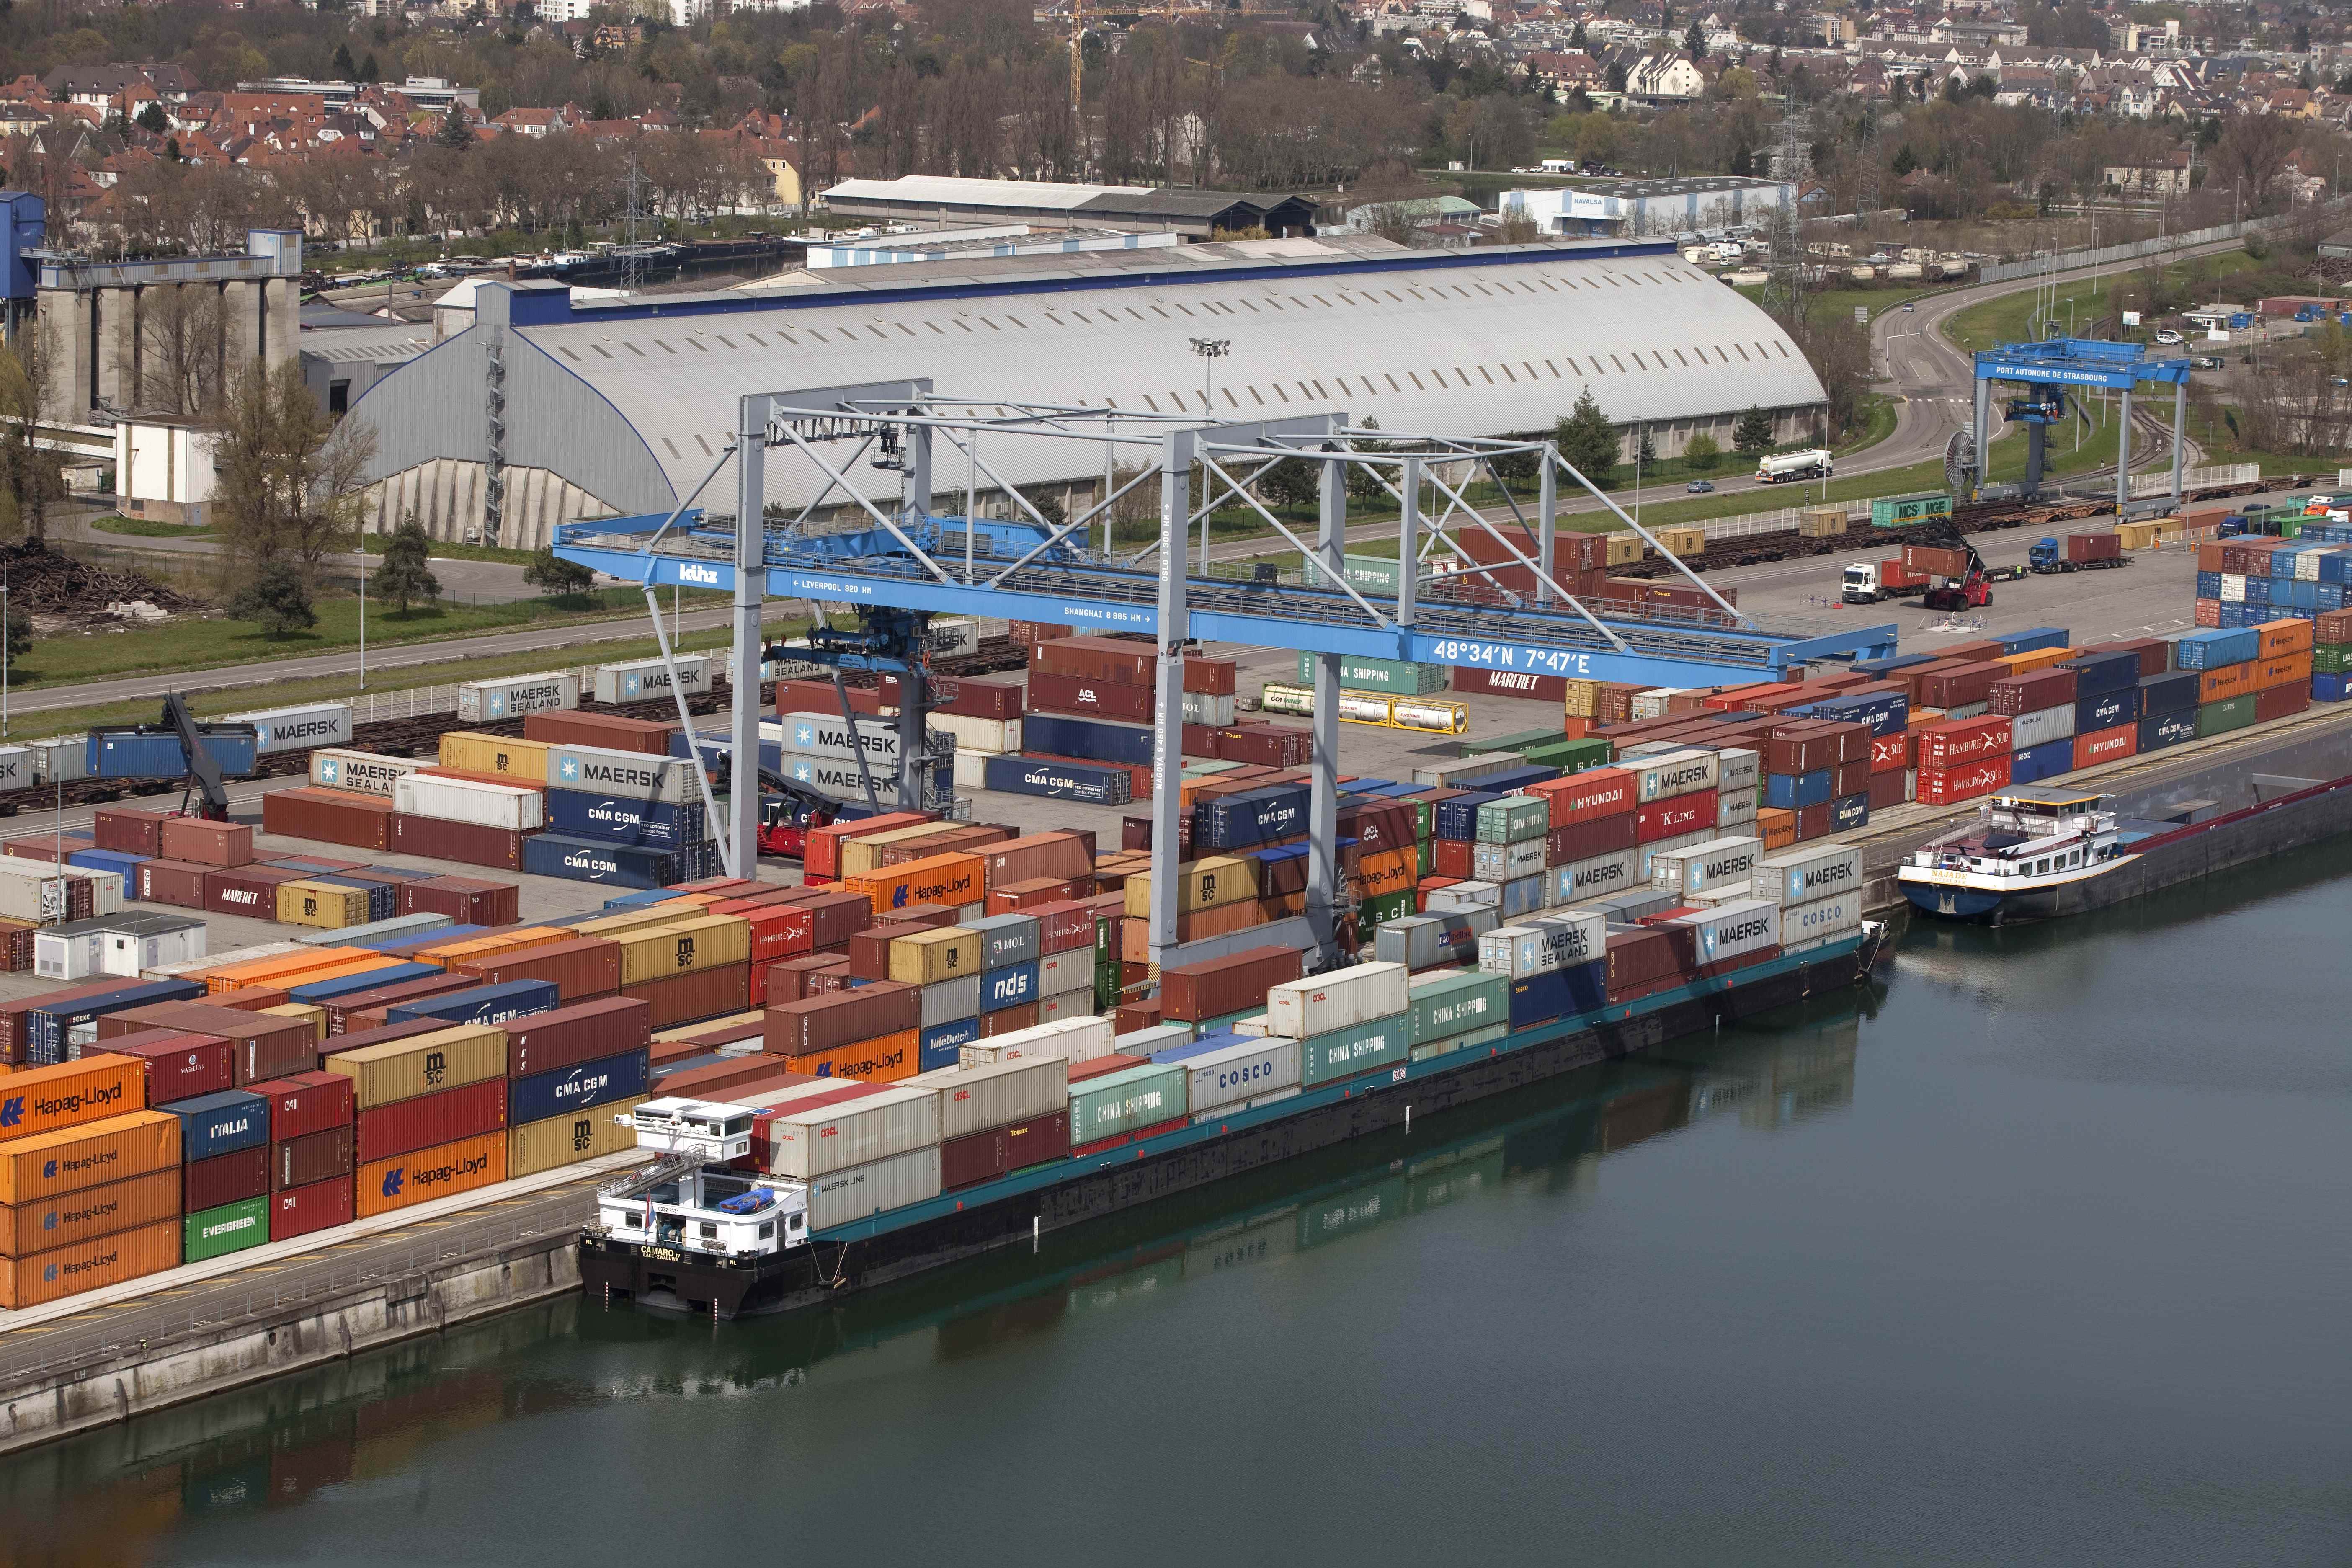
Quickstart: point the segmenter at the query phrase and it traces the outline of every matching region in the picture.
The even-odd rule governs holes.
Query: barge
[[[641,1145],[663,1156],[653,1167],[606,1185],[581,1242],[579,1277],[587,1293],[724,1318],[796,1310],[1026,1244],[1060,1230],[1395,1127],[1462,1105],[1864,982],[1887,952],[1885,926],[1866,921],[1858,932],[1638,999],[1509,1029],[1442,1056],[1382,1068],[1253,1105],[1238,1104],[1091,1152],[1068,1156],[828,1228],[808,1229],[805,1190],[733,1167],[749,1144],[752,1113],[747,1107],[656,1100],[632,1113]]]

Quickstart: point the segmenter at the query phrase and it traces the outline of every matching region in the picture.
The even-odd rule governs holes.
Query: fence
[[[2268,217],[2246,220],[2117,245],[2065,251],[1980,268],[1979,281],[1988,283],[2031,278],[2048,273],[2133,260],[2265,231],[2305,216],[2298,212]],[[2319,210],[2336,210],[2342,202],[2321,203]]]
[[[2231,486],[2252,482],[2261,477],[2260,464],[2249,464],[2206,466],[2189,468],[2184,471],[2182,480],[2184,491]],[[2154,472],[2134,475],[2129,492],[2135,499],[2170,494],[2172,487],[2170,470],[2168,467]]]

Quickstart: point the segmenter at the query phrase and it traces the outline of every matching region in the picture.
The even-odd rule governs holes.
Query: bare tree
[[[287,361],[271,370],[252,363],[234,375],[212,421],[216,512],[224,522],[232,558],[246,575],[274,562],[291,562],[312,585],[326,555],[350,546],[358,537],[365,476],[377,445],[373,428],[356,419],[337,420],[321,409],[305,383],[299,362]]]
[[[58,457],[37,443],[48,393],[42,333],[27,330],[0,351],[0,530],[36,547],[45,543],[47,510],[66,493]]]
[[[220,289],[199,282],[148,289],[140,295],[135,364],[118,367],[121,384],[135,387],[135,406],[142,411],[176,416],[195,416],[214,404],[221,386],[226,351],[226,313]]]

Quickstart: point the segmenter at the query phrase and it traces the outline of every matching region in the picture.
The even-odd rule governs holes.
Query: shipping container
[[[0,1207],[0,1258],[16,1258],[62,1247],[161,1222],[176,1222],[182,1213],[180,1171],[176,1163],[135,1173],[109,1176],[102,1184]]]
[[[349,1224],[353,1218],[354,1186],[350,1173],[339,1177],[274,1193],[270,1200],[268,1239],[274,1242],[289,1239]]]
[[[266,1100],[268,1135],[275,1142],[296,1139],[351,1124],[355,1113],[352,1080],[343,1075],[321,1070],[311,1070],[249,1085],[247,1091]]]
[[[1188,1113],[1186,1069],[1180,1064],[1149,1063],[1092,1077],[1072,1087],[1070,1096],[1070,1140],[1075,1151],[1181,1119]]]
[[[355,1167],[356,1132],[354,1127],[337,1127],[272,1143],[269,1152],[269,1180],[273,1192],[305,1186],[330,1180],[349,1178]]]
[[[0,1143],[0,1205],[14,1207],[56,1198],[76,1192],[181,1165],[181,1119],[167,1110],[137,1111]]]
[[[176,1218],[0,1262],[0,1309],[19,1310],[178,1267],[182,1260],[182,1221]]]
[[[734,964],[625,984],[621,995],[643,1001],[648,1007],[650,1026],[662,1027],[739,1013],[749,1005],[750,980],[748,965]]]
[[[838,1102],[804,1110],[788,1105],[777,1112],[769,1124],[771,1151],[767,1168],[774,1173],[812,1179],[938,1144],[942,1137],[941,1101],[938,1089],[906,1081]]]
[[[985,1129],[1031,1121],[1067,1109],[1069,1060],[1060,1056],[1019,1056],[990,1064],[961,1065],[924,1073],[904,1081],[906,1088],[935,1094],[938,1137],[950,1140]]]
[[[567,1115],[617,1100],[644,1097],[652,1080],[648,1050],[641,1047],[511,1080],[508,1111],[510,1122],[532,1122]]]
[[[507,1135],[500,1131],[362,1165],[356,1175],[356,1215],[362,1218],[493,1184],[506,1178]]]
[[[194,1213],[265,1194],[269,1191],[270,1150],[265,1145],[217,1154],[206,1159],[190,1161],[183,1166],[183,1200],[185,1212]]]
[[[579,702],[578,676],[569,672],[541,672],[460,684],[456,690],[457,717],[460,722],[476,723],[515,718],[530,712],[575,709]]]
[[[355,1105],[361,1112],[404,1100],[506,1075],[507,1044],[504,1031],[491,1025],[469,1025],[444,1028],[407,1038],[339,1051],[326,1058],[326,1069],[352,1079]]]
[[[553,982],[537,979],[513,981],[410,1000],[396,1005],[386,1011],[389,1023],[416,1018],[439,1019],[451,1026],[499,1024],[513,1018],[552,1010],[559,1003],[558,988]]]

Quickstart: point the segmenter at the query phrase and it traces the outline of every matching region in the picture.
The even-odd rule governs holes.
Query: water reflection
[[[814,1368],[853,1352],[881,1352],[894,1368],[993,1354],[1013,1340],[1054,1334],[1078,1315],[1118,1310],[1234,1271],[1284,1268],[1314,1250],[1349,1247],[1390,1227],[1444,1223],[1440,1211],[1514,1194],[1573,1197],[1601,1180],[1608,1158],[1714,1120],[1775,1133],[1850,1104],[1865,993],[1820,999],[1711,1042],[1591,1069],[1417,1121],[1414,1130],[1351,1143],[1048,1240],[1037,1255],[997,1258],[852,1300],[832,1311],[718,1326],[567,1299],[343,1364],[163,1413],[0,1463],[0,1514],[12,1521],[10,1563],[128,1562],[168,1556],[175,1531],[258,1510],[301,1509],[350,1486],[427,1488],[433,1450],[470,1431],[597,1404],[747,1399],[802,1382]]]

